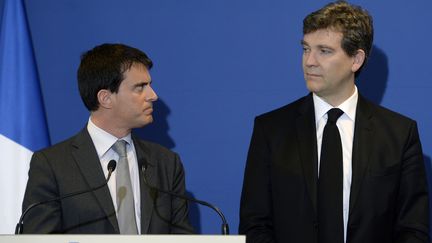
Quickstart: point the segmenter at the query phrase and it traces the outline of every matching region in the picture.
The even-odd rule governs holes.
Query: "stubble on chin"
[[[316,81],[306,80],[306,87],[309,91],[314,93],[318,91],[319,90],[318,83]]]

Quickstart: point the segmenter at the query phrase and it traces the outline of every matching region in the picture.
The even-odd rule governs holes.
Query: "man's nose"
[[[157,94],[156,93],[152,87],[150,86],[148,86],[149,90],[148,88],[148,94],[147,101],[151,101],[153,102],[157,100],[158,98]]]
[[[315,56],[315,53],[311,51],[312,52],[310,52],[306,54],[305,54],[304,58],[304,62],[306,66],[316,66],[317,64],[317,60]]]

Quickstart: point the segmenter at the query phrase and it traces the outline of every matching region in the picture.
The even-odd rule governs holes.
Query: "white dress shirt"
[[[341,138],[343,157],[343,210],[344,232],[344,242],[346,242],[347,228],[349,209],[349,204],[352,175],[352,152],[355,121],[357,103],[358,99],[358,93],[356,86],[354,94],[337,107],[333,107],[315,94],[313,94],[313,98],[315,111],[316,129],[318,156],[318,175],[319,173],[321,150],[323,131],[327,121],[327,113],[331,108],[340,108],[344,113],[337,121],[336,125],[337,125]]]
[[[110,160],[114,160],[118,163],[119,156],[111,147],[119,139],[111,134],[98,127],[92,122],[90,117],[88,122],[87,129],[95,147],[106,178],[108,174],[107,166]],[[134,198],[135,214],[138,232],[138,234],[141,234],[141,225],[140,189],[139,170],[136,156],[136,152],[130,133],[128,135],[120,139],[125,140],[127,143],[126,149],[133,193]],[[116,171],[114,171],[108,183],[108,187],[110,192],[113,204],[117,215],[116,187]]]

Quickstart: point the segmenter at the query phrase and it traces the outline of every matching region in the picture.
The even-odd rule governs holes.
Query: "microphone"
[[[229,226],[221,210],[217,207],[207,202],[176,193],[158,188],[155,187],[149,184],[147,180],[145,170],[146,172],[147,167],[147,163],[145,163],[141,165],[141,169],[142,171],[144,184],[150,189],[150,194],[154,203],[155,203],[158,196],[158,192],[160,192],[189,201],[194,202],[199,204],[210,208],[216,212],[220,217],[222,221],[222,235],[229,235]]]
[[[24,218],[29,211],[35,207],[41,205],[51,202],[56,201],[63,200],[63,199],[90,192],[97,190],[107,185],[113,171],[115,170],[117,162],[114,160],[110,160],[107,166],[108,171],[108,175],[106,180],[103,184],[96,187],[76,192],[69,193],[62,196],[34,203],[28,206],[22,214],[16,226],[15,233],[16,234],[22,234],[24,221]]]

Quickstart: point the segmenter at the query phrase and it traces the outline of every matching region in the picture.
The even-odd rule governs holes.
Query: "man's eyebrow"
[[[336,50],[332,47],[327,45],[319,44],[321,45],[317,45],[317,48],[322,49],[327,49]],[[302,40],[301,41],[301,45],[304,46],[309,46],[309,45],[306,41]]]
[[[317,47],[320,49],[327,49],[334,50],[334,48],[330,46],[326,45],[318,45]]]
[[[139,82],[135,84],[135,86],[139,86],[147,84],[152,84],[153,81],[151,80],[149,81],[139,81]]]

